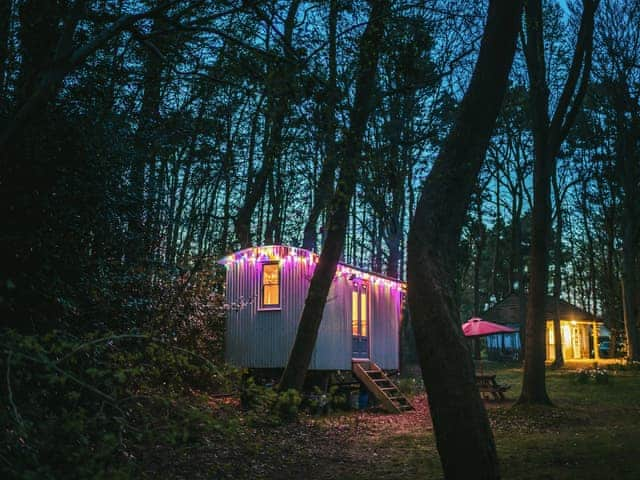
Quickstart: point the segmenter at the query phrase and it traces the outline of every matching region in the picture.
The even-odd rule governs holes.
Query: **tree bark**
[[[563,222],[561,204],[562,200],[557,179],[557,172],[554,172],[552,180],[553,189],[556,208],[556,227],[554,243],[555,264],[554,267],[553,292],[554,306],[553,323],[554,335],[554,352],[555,356],[553,364],[554,368],[561,368],[564,364],[564,360],[563,356],[559,306],[562,281],[561,271],[562,263],[562,236]]]
[[[12,0],[0,0],[0,95],[4,98],[7,79],[10,65],[9,58],[11,28],[10,30],[13,2]]]
[[[57,44],[54,59],[49,66],[39,73],[37,79],[12,118],[0,132],[0,151],[3,151],[12,139],[48,101],[56,95],[63,81],[69,73],[73,71],[79,66],[91,55],[103,47],[110,40],[124,30],[130,28],[138,21],[142,19],[156,17],[168,8],[172,2],[168,1],[141,14],[125,15],[103,30],[80,47],[73,49],[72,41],[80,16],[79,8],[83,2],[77,2],[78,10],[68,14]],[[0,155],[0,162],[4,159]]]
[[[268,179],[272,173],[275,163],[283,151],[283,131],[286,119],[288,115],[291,95],[290,89],[294,82],[295,71],[296,67],[288,60],[286,61],[278,61],[271,65],[267,80],[267,101],[265,125],[265,142],[263,162],[259,170],[248,177],[247,189],[243,205],[239,209],[234,223],[236,236],[241,248],[251,246],[251,230],[250,225],[253,214],[259,201],[264,194]],[[292,50],[292,39],[296,16],[301,0],[293,0],[290,4],[285,23],[283,38],[283,48],[286,53]]]
[[[532,236],[530,256],[530,276],[528,301],[527,305],[525,363],[523,386],[520,400],[532,403],[550,404],[545,385],[545,309],[548,268],[548,232],[551,219],[550,214],[550,182],[552,167],[547,148],[549,136],[548,89],[546,83],[546,66],[544,56],[542,21],[542,3],[538,0],[533,0],[526,3],[527,46],[526,50],[530,87],[529,93],[533,120],[534,144],[534,199],[532,215]]]
[[[456,120],[423,186],[409,234],[408,247],[408,300],[422,372],[434,425],[437,445],[446,478],[496,479],[500,477],[494,440],[474,378],[474,365],[460,329],[458,309],[454,297],[454,268],[460,234],[477,176],[483,161],[508,82],[508,76],[513,60],[522,3],[510,0],[491,0],[487,20],[478,58],[473,75]],[[460,461],[460,453],[464,451],[464,461]]]
[[[364,132],[372,109],[372,94],[374,89],[379,52],[377,47],[382,39],[389,8],[389,0],[372,0],[369,20],[360,42],[355,98],[350,117],[350,125],[339,153],[340,174],[335,192],[332,199],[328,221],[328,230],[317,266],[313,274],[292,350],[279,386],[281,390],[293,388],[298,390],[302,389],[319,329],[327,296],[337,268],[338,261],[343,251],[349,214],[349,206],[355,191],[359,166],[361,159]]]
[[[485,240],[485,231],[483,222],[482,207],[482,192],[478,190],[477,195],[476,207],[477,223],[477,230],[475,239],[476,253],[474,260],[474,272],[473,291],[474,295],[473,306],[473,317],[479,317],[480,313],[480,280],[482,253],[483,253]],[[481,347],[480,338],[476,338],[473,342],[474,350],[473,355],[475,360],[481,361]]]
[[[157,54],[149,50],[145,50],[145,65],[142,88],[143,92],[140,110],[137,121],[137,129],[135,139],[135,154],[132,160],[130,174],[130,200],[128,226],[129,224],[129,236],[128,259],[135,264],[144,259],[149,253],[147,249],[149,245],[148,232],[150,228],[151,218],[150,203],[145,199],[151,194],[147,186],[155,180],[149,175],[156,161],[158,128],[160,117],[161,87],[163,63]],[[157,34],[163,28],[158,19],[153,19],[152,34]]]
[[[621,185],[624,193],[622,201],[623,230],[622,243],[622,296],[625,332],[627,339],[627,359],[631,361],[640,361],[640,341],[638,329],[638,321],[640,317],[638,298],[640,279],[638,272],[638,246],[640,238],[640,168],[636,145],[640,136],[640,121],[638,111],[631,110],[631,121],[627,120],[627,111],[634,103],[626,89],[626,82],[618,82],[615,94],[616,124],[617,130],[616,153],[617,168],[621,178]],[[615,344],[610,347],[615,349]]]
[[[523,385],[518,404],[552,404],[546,391],[545,376],[545,359],[546,305],[548,274],[551,214],[550,201],[550,180],[555,168],[555,161],[561,146],[579,111],[590,76],[594,17],[599,0],[583,0],[582,18],[572,62],[555,111],[551,119],[549,113],[549,91],[544,53],[543,13],[541,0],[529,0],[526,4],[526,43],[524,47],[530,84],[529,93],[534,141],[534,196],[532,216],[532,238],[531,242],[529,295],[527,307]]]
[[[325,126],[323,133],[325,149],[325,157],[313,196],[313,203],[304,229],[303,248],[312,251],[316,249],[317,235],[316,228],[320,215],[330,201],[334,189],[335,171],[337,166],[336,147],[336,125],[335,112],[338,99],[337,80],[337,42],[338,0],[331,0],[330,4],[329,21],[329,75],[327,84],[326,103],[323,114]]]

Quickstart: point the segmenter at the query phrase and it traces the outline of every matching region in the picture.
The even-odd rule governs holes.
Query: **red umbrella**
[[[477,317],[474,317],[462,325],[463,334],[467,337],[479,337],[503,333],[516,333],[515,329],[488,321],[483,320]]]
[[[517,330],[506,326],[483,320],[477,317],[473,317],[462,325],[463,334],[467,337],[474,338],[496,334],[515,333]],[[482,363],[480,360],[480,371],[482,375]]]

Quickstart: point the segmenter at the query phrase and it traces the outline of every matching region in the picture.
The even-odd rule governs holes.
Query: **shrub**
[[[617,363],[609,365],[607,369],[614,371],[640,371],[640,362],[636,361],[627,361],[624,363]]]
[[[0,341],[3,353],[1,366],[6,378],[0,421],[3,426],[0,437],[4,446],[2,468],[3,478],[119,478],[136,477],[140,460],[148,449],[156,445],[183,445],[198,442],[206,433],[224,427],[211,413],[204,400],[184,382],[184,378],[200,378],[202,383],[220,389],[228,388],[225,374],[204,358],[169,342],[138,333],[104,335],[92,334],[79,339],[57,332],[41,336],[24,336],[11,331],[4,331]]]
[[[588,370],[583,369],[576,371],[576,376],[575,378],[577,383],[584,384],[588,383],[589,379],[589,375]]]
[[[250,412],[250,422],[257,425],[276,425],[286,422],[291,422],[296,419],[302,400],[300,395],[296,390],[292,389],[282,392],[278,392],[271,387],[258,385],[251,376],[244,383],[241,393],[241,402]]]
[[[596,367],[591,369],[581,369],[576,372],[575,379],[577,383],[584,384],[588,383],[592,381],[597,384],[609,384],[609,375],[607,370],[601,369]]]
[[[346,409],[348,405],[347,397],[336,384],[329,388],[327,392],[323,392],[320,388],[316,386],[313,392],[305,397],[302,405],[309,410],[309,412],[317,415],[330,413],[333,411]]]
[[[399,380],[398,385],[399,388],[402,393],[410,395],[416,394],[424,391],[424,384],[422,379],[417,379],[412,377],[410,378],[403,378]]]

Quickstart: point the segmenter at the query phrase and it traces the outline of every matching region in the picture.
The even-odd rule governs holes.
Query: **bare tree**
[[[0,132],[0,150],[4,150],[6,145],[11,139],[32,117],[43,106],[58,92],[63,81],[68,75],[86,61],[88,57],[103,47],[113,38],[125,30],[130,29],[140,20],[157,17],[167,10],[176,1],[165,1],[154,7],[140,13],[124,15],[80,46],[74,46],[73,39],[78,25],[83,16],[83,2],[75,2],[73,7],[61,19],[63,25],[57,41],[52,61],[46,64],[42,71],[38,72],[35,81],[13,117]]]
[[[371,9],[367,25],[360,42],[355,98],[350,117],[350,125],[339,151],[339,159],[340,173],[331,204],[328,219],[328,229],[320,257],[312,278],[295,339],[287,365],[281,379],[279,389],[294,388],[298,390],[302,389],[317,337],[327,296],[344,247],[350,204],[355,192],[365,130],[372,108],[373,92],[375,85],[379,51],[377,47],[382,38],[390,4],[389,0],[371,0]]]
[[[551,404],[545,386],[545,333],[546,329],[545,310],[548,275],[548,252],[550,244],[551,207],[550,196],[550,182],[560,148],[575,120],[585,94],[590,76],[595,12],[600,0],[583,0],[583,11],[571,65],[553,116],[549,116],[549,90],[544,50],[543,12],[541,0],[531,0],[526,3],[526,36],[523,40],[530,86],[529,91],[534,141],[534,199],[532,217],[533,222],[531,247],[529,292],[527,308],[525,357],[523,387],[518,403]]]
[[[455,122],[423,186],[409,234],[408,247],[408,298],[423,377],[432,414],[437,444],[446,478],[500,478],[497,453],[485,410],[475,382],[474,367],[467,345],[462,336],[454,293],[454,270],[457,247],[468,207],[508,83],[508,77],[514,56],[522,3],[510,0],[492,0],[489,5],[487,20],[475,69]],[[460,451],[465,452],[465,462],[460,461]]]
[[[238,211],[235,221],[235,232],[241,247],[245,247],[251,245],[251,236],[250,225],[252,217],[258,203],[264,194],[268,179],[272,175],[275,164],[284,150],[283,133],[285,121],[289,113],[292,95],[291,91],[296,72],[295,58],[290,55],[293,49],[293,34],[296,17],[301,0],[293,0],[290,5],[286,16],[282,41],[283,49],[283,55],[277,57],[275,61],[270,65],[266,82],[266,92],[267,102],[265,114],[265,144],[263,162],[259,169],[254,172],[249,172],[244,201]]]
[[[339,14],[339,0],[331,0],[329,13],[328,68],[328,79],[325,86],[326,90],[326,99],[322,115],[323,119],[322,136],[325,149],[325,156],[313,195],[311,209],[304,229],[303,248],[310,250],[316,250],[317,234],[316,230],[318,219],[330,201],[334,189],[335,177],[335,171],[337,167],[336,146],[336,132],[337,128],[335,116],[335,112],[338,99],[337,76],[337,25]]]
[[[640,136],[640,108],[638,103],[640,98],[637,86],[640,75],[640,40],[637,34],[637,26],[640,19],[640,4],[636,1],[629,2],[611,1],[606,4],[598,30],[598,41],[604,53],[600,56],[602,80],[612,111],[615,130],[614,149],[615,163],[618,182],[621,188],[622,220],[622,300],[624,324],[627,341],[627,358],[636,361],[640,360],[640,335],[638,331],[638,321],[640,317],[640,284],[638,247],[640,240],[640,167],[638,159]]]

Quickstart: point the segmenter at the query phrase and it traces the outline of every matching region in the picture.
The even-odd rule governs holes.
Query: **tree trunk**
[[[500,183],[500,170],[497,164],[496,167],[495,179],[496,185],[496,195],[495,199],[496,211],[496,219],[494,229],[494,234],[495,240],[494,249],[492,257],[490,281],[488,289],[488,294],[500,299],[501,295],[497,290],[497,279],[501,248],[500,242],[502,227],[502,223],[501,208],[500,204],[501,200]],[[496,156],[496,158],[496,164],[499,163]]]
[[[128,259],[135,264],[141,261],[149,252],[145,250],[148,245],[147,230],[150,226],[151,211],[147,208],[150,204],[144,199],[150,196],[149,190],[144,187],[154,180],[146,175],[147,169],[151,170],[156,161],[158,128],[160,119],[161,81],[163,63],[156,53],[146,50],[141,108],[138,116],[135,143],[135,154],[132,159],[130,174],[129,219],[128,218],[129,234]],[[157,20],[153,20],[152,34],[157,34],[163,28]]]
[[[337,167],[336,146],[336,127],[335,112],[338,99],[338,92],[336,83],[337,75],[337,42],[338,0],[331,0],[329,16],[329,75],[327,86],[326,103],[323,114],[325,126],[323,133],[325,148],[325,157],[313,196],[313,203],[304,229],[303,248],[310,250],[316,250],[317,234],[316,230],[319,217],[331,199],[334,187],[335,171]]]
[[[555,159],[565,138],[574,122],[585,94],[590,74],[594,16],[599,0],[583,0],[583,9],[580,27],[571,65],[553,117],[549,117],[549,88],[547,84],[544,43],[542,0],[529,0],[526,4],[526,44],[524,48],[529,78],[529,94],[534,142],[534,198],[533,202],[529,292],[527,307],[523,385],[518,404],[552,404],[546,391],[545,376],[545,359],[546,305],[548,274],[548,253],[550,245],[551,208],[550,203],[550,181],[555,168]]]
[[[508,76],[514,56],[522,3],[510,0],[491,0],[479,55],[469,87],[461,104],[456,121],[423,185],[408,239],[408,299],[418,352],[445,478],[463,478],[490,479],[500,478],[494,441],[485,410],[475,382],[473,361],[460,329],[458,309],[454,297],[454,267],[460,235],[471,196],[508,83]]]
[[[264,149],[264,156],[262,165],[253,177],[249,175],[245,200],[238,211],[235,221],[235,233],[241,247],[245,248],[251,245],[251,232],[250,225],[253,214],[259,201],[264,194],[266,185],[276,162],[282,153],[283,147],[283,129],[290,109],[291,87],[295,82],[296,67],[287,59],[286,61],[278,61],[271,65],[267,80],[267,103],[265,125],[265,136],[267,140]],[[286,55],[292,48],[292,39],[296,16],[301,0],[293,0],[290,4],[285,23],[283,38],[283,49]]]
[[[56,45],[53,61],[47,61],[51,57],[46,57],[46,48],[38,55],[46,58],[48,67],[39,72],[32,72],[37,74],[37,78],[32,77],[25,77],[30,87],[22,92],[20,105],[13,117],[5,123],[3,128],[0,132],[0,151],[4,150],[14,137],[58,92],[66,76],[84,63],[87,58],[101,48],[110,40],[124,30],[130,29],[140,19],[156,17],[170,6],[171,2],[165,2],[140,14],[124,15],[73,51],[72,44],[76,28],[81,16],[84,2],[76,2],[72,12],[68,12],[65,19],[60,38],[53,41],[52,45]],[[42,1],[27,2],[35,7],[34,18],[47,18],[47,13],[42,14]],[[4,160],[0,155],[0,163]],[[48,17],[49,23],[53,20]]]
[[[372,94],[374,90],[379,51],[377,47],[382,40],[389,7],[389,0],[372,0],[369,20],[360,42],[360,48],[355,98],[350,118],[350,126],[340,150],[340,173],[337,186],[332,201],[328,222],[328,231],[318,263],[313,274],[292,350],[279,386],[283,390],[293,388],[298,390],[302,389],[319,329],[327,296],[344,246],[349,214],[349,206],[355,191],[365,129],[372,107]]]
[[[484,243],[484,225],[482,219],[482,196],[480,190],[477,194],[476,210],[477,214],[476,252],[474,263],[474,275],[473,290],[474,294],[473,309],[473,316],[478,317],[480,314],[480,282],[481,262]],[[476,338],[473,343],[474,347],[474,359],[480,361],[481,359],[481,349],[480,338]]]
[[[562,344],[560,318],[559,306],[562,281],[561,273],[562,261],[562,236],[563,222],[561,201],[562,201],[557,178],[557,172],[554,172],[552,180],[556,211],[556,227],[554,243],[554,249],[555,259],[553,285],[554,310],[553,317],[554,341],[554,352],[555,356],[553,366],[556,368],[562,367],[564,363]]]
[[[545,306],[547,290],[549,233],[551,219],[550,196],[550,180],[553,168],[551,157],[548,150],[549,136],[548,89],[546,83],[546,67],[544,57],[542,22],[542,6],[540,1],[533,0],[526,3],[527,44],[526,48],[530,86],[530,99],[533,121],[534,143],[534,198],[532,216],[532,234],[530,254],[530,270],[529,291],[526,316],[525,355],[523,386],[519,401],[523,403],[536,403],[547,404],[551,403],[546,391],[545,376]]]
[[[624,194],[622,203],[623,211],[622,268],[623,293],[622,297],[625,329],[627,340],[627,359],[633,361],[640,361],[640,340],[638,330],[638,321],[640,317],[638,297],[640,277],[638,273],[638,256],[637,251],[640,235],[640,185],[640,169],[636,146],[639,136],[640,122],[636,111],[631,111],[631,125],[627,124],[626,112],[630,104],[631,96],[627,94],[626,89],[621,83],[617,88],[616,103],[617,143],[616,148],[617,166],[621,179],[621,183]]]
[[[0,0],[0,96],[5,98],[5,90],[10,66],[9,57],[10,48],[11,22],[13,0]]]

